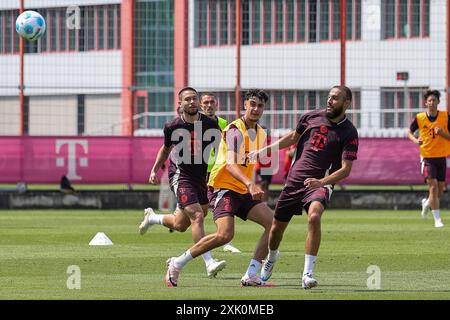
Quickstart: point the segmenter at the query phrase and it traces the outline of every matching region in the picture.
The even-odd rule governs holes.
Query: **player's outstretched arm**
[[[168,158],[171,150],[171,147],[167,147],[163,145],[158,152],[155,163],[154,164],[151,170],[149,178],[149,183],[152,184],[156,184],[158,183],[157,178],[157,173],[162,166]]]
[[[273,143],[268,146],[264,147],[257,151],[250,152],[249,157],[250,161],[256,161],[257,156],[262,154],[267,151],[267,155],[275,151],[273,150],[280,150],[290,146],[294,144],[299,143],[298,142],[300,138],[300,134],[295,130],[293,130]]]

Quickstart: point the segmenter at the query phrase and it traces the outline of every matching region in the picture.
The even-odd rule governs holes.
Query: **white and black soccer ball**
[[[35,11],[29,10],[19,15],[16,21],[16,30],[18,34],[26,40],[33,41],[37,40],[42,37],[45,32],[46,28],[46,24],[45,20],[42,15]]]

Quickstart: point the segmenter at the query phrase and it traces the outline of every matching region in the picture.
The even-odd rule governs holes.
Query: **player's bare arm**
[[[352,168],[352,161],[350,160],[342,160],[342,167],[338,170],[332,174],[328,176],[321,179],[311,178],[309,178],[305,179],[304,184],[306,187],[313,188],[317,188],[322,187],[326,185],[331,185],[336,183],[344,179],[349,176]]]
[[[300,136],[296,130],[293,130],[293,131],[287,134],[273,143],[268,146],[264,147],[257,151],[253,151],[249,153],[249,160],[252,161],[256,161],[257,157],[265,152],[269,152],[267,151],[273,152],[274,148],[279,150],[283,149],[299,142]]]
[[[419,136],[418,138],[415,137],[413,133],[409,132],[408,131],[408,136],[409,140],[410,140],[414,143],[420,145],[423,143],[422,137]]]
[[[156,160],[151,170],[151,172],[149,178],[149,183],[152,184],[156,184],[158,183],[157,178],[157,173],[162,166],[168,158],[172,147],[167,147],[163,145],[158,152]]]
[[[434,129],[435,134],[438,135],[442,136],[443,137],[448,140],[450,140],[450,134],[444,131],[440,126],[436,126]]]
[[[227,153],[227,164],[226,168],[234,178],[246,185],[249,192],[254,200],[261,200],[264,193],[258,185],[257,185],[242,172],[238,163],[237,158],[238,160],[238,155],[234,151],[228,150]]]

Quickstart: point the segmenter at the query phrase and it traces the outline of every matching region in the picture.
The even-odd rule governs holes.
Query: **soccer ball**
[[[39,39],[45,33],[46,27],[45,19],[38,12],[34,11],[28,10],[19,15],[16,21],[16,30],[19,35],[25,39],[30,41],[34,41]]]

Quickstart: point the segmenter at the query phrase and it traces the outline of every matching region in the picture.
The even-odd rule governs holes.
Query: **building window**
[[[47,24],[51,33],[49,51],[56,51],[58,50],[57,46],[58,46],[59,35],[57,15],[57,11],[52,9],[49,13],[48,18],[49,16],[49,21],[47,21]]]
[[[29,135],[29,126],[30,120],[29,122],[30,116],[29,108],[30,104],[30,100],[29,96],[24,96],[24,112],[23,116],[24,130],[24,135]]]
[[[67,33],[66,16],[64,12],[59,10],[58,15],[59,34],[60,42],[59,44],[60,46],[59,50],[62,51],[66,51],[67,49]]]
[[[18,10],[13,10],[15,11],[5,11],[1,12],[1,13],[3,17],[3,26],[0,30],[0,32],[3,32],[3,53],[9,54],[14,53],[15,43],[16,34],[14,25],[15,25],[14,17],[18,15]]]
[[[297,7],[295,16],[297,20],[293,22],[295,23],[293,24],[297,24],[297,42],[303,42],[305,41],[306,29],[306,0],[298,0],[296,1]]]
[[[208,0],[209,18],[208,28],[209,34],[209,44],[212,45],[217,45],[217,21],[218,23],[217,14],[217,1],[210,0],[209,2]]]
[[[318,1],[314,1],[308,0],[307,6],[307,10],[306,15],[308,23],[309,22],[307,26],[309,32],[307,32],[308,36],[308,41],[311,42],[317,42],[317,28],[319,19],[317,17],[318,9],[317,4],[318,6]]]
[[[352,90],[352,95],[353,95],[352,99],[352,103],[351,107],[347,110],[346,114],[348,118],[353,124],[356,128],[360,128],[361,126],[361,92],[359,91]]]
[[[228,11],[229,6],[226,0],[222,0],[219,2],[220,6],[220,34],[220,45],[224,45],[228,44],[228,20],[229,22],[228,16],[229,12]]]
[[[77,135],[81,135],[85,133],[85,95],[82,95],[82,94],[77,96]]]
[[[118,25],[120,17],[120,10],[117,10],[114,5],[109,5],[105,10],[106,15],[105,19],[107,20],[107,30],[105,30],[106,36],[105,34],[107,44],[107,48],[110,49],[118,48],[118,44],[120,47],[120,42],[118,39],[120,35],[120,32],[118,32]]]
[[[0,54],[3,53],[4,49],[4,43],[3,45],[4,39],[4,33],[5,32],[1,31],[5,29],[4,19],[5,20],[4,16],[1,11],[0,14]]]
[[[314,42],[338,40],[340,36],[340,0],[242,0],[242,45],[251,45],[265,43],[271,43]],[[234,38],[235,0],[197,0],[195,5],[196,37],[195,43],[199,46],[231,45],[235,43]],[[347,30],[346,39],[351,40],[361,40],[361,0],[347,0]]]
[[[381,4],[382,30],[382,39],[425,37],[429,36],[429,32],[430,26],[429,22],[430,16],[430,0],[382,0]]]
[[[285,32],[284,23],[284,7],[283,3],[286,1],[275,1],[274,6],[275,12],[274,16],[275,20],[274,24],[275,28],[275,42],[283,42]]]
[[[261,38],[260,40],[261,34],[261,2],[259,1],[253,1],[252,6],[252,10],[251,14],[252,20],[250,25],[252,38],[252,43],[256,44],[261,42]]]
[[[173,93],[173,59],[174,7],[174,0],[168,0],[150,1],[144,0],[138,0],[134,2],[136,15],[134,21],[135,36],[134,43],[134,66],[136,86],[134,91],[135,99],[135,113],[140,113],[144,111],[153,112],[170,112],[170,116],[154,116],[142,118],[135,122],[137,128],[163,128],[164,124],[173,117],[174,104]],[[197,2],[197,5],[207,5],[206,1],[201,2]]]
[[[105,48],[105,22],[104,15],[105,17],[105,12],[103,7],[101,7],[97,10],[96,15],[96,30],[97,48],[101,50]]]
[[[242,37],[242,44],[246,45],[250,43],[251,28],[249,27],[251,24],[250,8],[249,7],[250,4],[248,0],[243,0],[242,3],[242,22],[243,26]]]
[[[319,28],[320,32],[320,41],[325,41],[330,39],[329,31],[330,27],[330,18],[331,18],[329,10],[330,5],[330,1],[321,1],[320,4],[320,24]],[[347,24],[348,22],[349,18],[347,16]],[[348,8],[352,7],[349,4]]]
[[[197,22],[196,41],[197,46],[229,45],[235,43],[235,37],[234,33],[235,27],[235,9],[234,11],[235,5],[233,0],[197,0],[196,3],[195,17]],[[248,14],[249,10],[248,9],[241,13],[244,15]],[[249,2],[244,0],[243,3],[243,7]]]
[[[263,3],[263,36],[264,34],[263,40],[266,44],[272,42],[272,1],[270,0],[264,0]]]
[[[286,13],[285,23],[286,23],[285,27],[286,33],[286,42],[292,42],[294,41],[295,19],[295,9],[294,0],[288,0],[285,5]]]
[[[270,104],[272,110],[276,112],[276,113],[271,115],[272,117],[272,128],[277,128],[275,129],[284,128],[285,116],[283,114],[285,109],[284,102],[284,93],[279,91],[276,92],[272,92],[269,96],[271,101],[270,100],[269,106]],[[279,115],[283,115],[284,116],[277,116]]]
[[[421,111],[424,104],[423,97],[423,93],[427,88],[382,88],[381,95],[381,128],[408,128],[416,113]]]
[[[154,119],[143,116],[143,115],[149,111],[148,108],[148,92],[146,91],[137,91],[133,94],[135,94],[135,107],[134,114],[140,116],[135,122],[134,127],[135,125],[135,129],[145,129],[149,128],[148,122],[153,120],[154,122]]]

